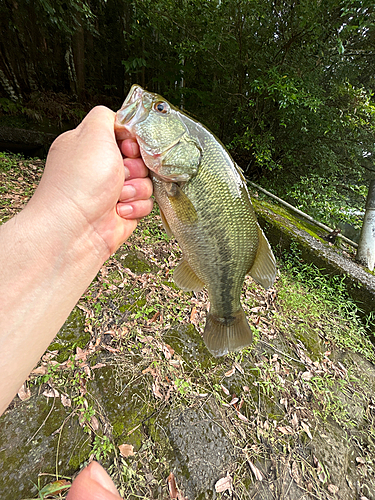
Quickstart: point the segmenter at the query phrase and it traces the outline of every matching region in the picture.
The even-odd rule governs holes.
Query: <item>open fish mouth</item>
[[[133,126],[138,123],[142,121],[147,117],[148,111],[143,105],[144,90],[137,85],[133,85],[133,86],[120,109],[116,114],[116,125],[124,127],[130,132]]]

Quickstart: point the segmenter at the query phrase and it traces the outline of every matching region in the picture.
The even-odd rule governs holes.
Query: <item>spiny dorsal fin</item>
[[[203,282],[198,278],[186,260],[182,260],[175,269],[173,273],[173,277],[174,281],[179,288],[186,291],[192,291],[197,292],[201,290],[205,286]]]
[[[259,240],[257,253],[253,264],[248,273],[255,281],[267,289],[273,285],[276,275],[276,261],[268,241],[265,236],[261,228],[258,225],[258,236]]]

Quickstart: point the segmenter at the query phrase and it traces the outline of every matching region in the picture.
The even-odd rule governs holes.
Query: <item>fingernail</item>
[[[129,178],[130,176],[130,172],[128,168],[124,165],[124,169],[125,179]]]
[[[138,156],[139,155],[138,144],[136,142],[132,142],[131,147],[132,151],[132,155],[134,156]]]
[[[117,208],[118,214],[123,217],[130,215],[133,211],[133,207],[130,205],[119,204]]]
[[[122,189],[121,195],[121,199],[122,201],[129,200],[135,197],[136,193],[136,191],[135,187],[131,184],[125,184]]]
[[[120,498],[119,494],[115,485],[110,477],[104,469],[96,462],[92,462],[88,467],[90,472],[90,476],[92,480],[93,480],[102,486],[106,490],[116,495]]]

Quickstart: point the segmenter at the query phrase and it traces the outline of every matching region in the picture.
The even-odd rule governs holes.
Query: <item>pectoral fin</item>
[[[163,212],[159,206],[160,214],[163,226],[166,232],[169,237],[173,237],[174,236],[166,218]]]
[[[198,292],[204,287],[204,283],[198,278],[186,260],[182,260],[175,269],[173,273],[173,279],[177,286],[183,290],[188,291],[193,291]]]
[[[268,241],[260,227],[258,225],[258,236],[259,240],[257,253],[253,264],[248,273],[253,279],[267,289],[273,285],[276,275],[276,261]]]
[[[172,207],[175,212],[178,219],[183,223],[188,224],[192,224],[198,220],[198,215],[193,204],[178,184],[171,182],[173,183],[166,183],[166,189],[169,200]]]

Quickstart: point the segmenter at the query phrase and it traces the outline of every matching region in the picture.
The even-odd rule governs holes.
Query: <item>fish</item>
[[[238,351],[252,344],[252,332],[240,301],[244,281],[247,274],[266,289],[274,283],[276,272],[275,258],[268,241],[258,223],[250,198],[245,177],[224,146],[205,126],[158,95],[148,91],[137,85],[133,85],[120,110],[116,113],[115,128],[122,129],[122,136],[137,139],[143,160],[150,171],[155,199],[159,206],[162,221],[167,234],[176,239],[181,249],[183,258],[173,272],[173,280],[181,290],[196,292],[206,288],[208,292],[210,307],[207,314],[203,337],[206,346],[213,356],[218,357],[233,351]]]

